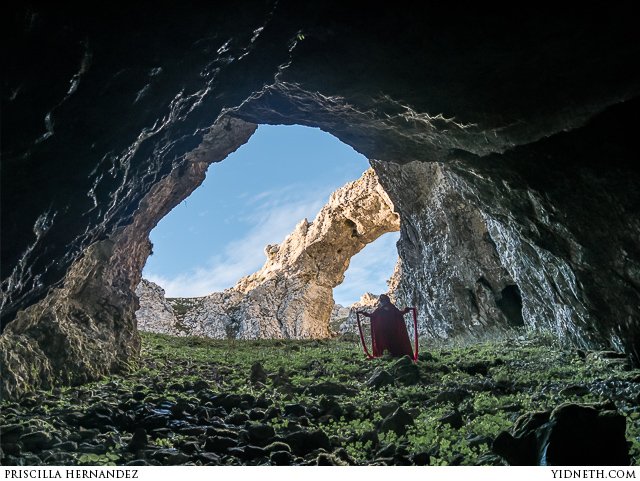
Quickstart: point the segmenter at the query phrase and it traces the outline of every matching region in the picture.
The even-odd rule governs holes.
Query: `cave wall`
[[[471,338],[502,330],[514,324],[499,307],[503,290],[515,283],[501,262],[496,246],[490,237],[485,219],[481,210],[461,195],[446,164],[415,162],[401,165],[385,162],[372,162],[375,170],[401,216],[401,237],[397,244],[400,258],[391,288],[393,297],[399,306],[417,306],[420,334],[433,338],[448,338],[465,335]]]
[[[637,207],[632,172],[607,161],[630,154],[634,136],[614,137],[622,143],[605,142],[597,163],[587,135],[537,151],[538,143],[559,132],[576,129],[612,105],[629,102],[640,92],[640,36],[631,5],[585,7],[566,15],[536,6],[515,5],[493,12],[483,6],[466,10],[442,5],[388,5],[376,9],[353,2],[299,2],[280,0],[190,6],[138,3],[124,7],[109,3],[86,9],[26,2],[9,8],[2,17],[3,29],[13,40],[3,55],[1,290],[4,389],[14,394],[38,383],[79,382],[118,365],[138,349],[131,322],[136,303],[133,291],[148,249],[146,233],[182,195],[144,204],[170,177],[191,169],[188,159],[226,150],[204,138],[221,116],[231,115],[250,123],[296,123],[323,128],[372,159],[397,162],[443,162],[452,166],[448,178],[465,201],[475,205],[463,215],[482,213],[506,275],[521,288],[523,303],[535,298],[556,307],[559,297],[576,305],[560,330],[576,341],[607,342],[637,353]],[[529,260],[551,251],[550,265],[573,283],[539,282],[543,290],[526,292],[522,285],[535,273]],[[48,330],[69,340],[85,328],[98,342],[58,341],[51,349],[43,344]],[[538,218],[557,213],[569,219],[550,225]],[[199,172],[183,188],[184,196],[198,184]],[[65,365],[77,372],[60,373],[57,367]],[[579,168],[588,156],[590,173]],[[582,201],[596,190],[598,201]],[[404,263],[406,275],[419,266]],[[587,212],[599,228],[589,227]],[[75,319],[66,328],[59,319]],[[14,372],[6,383],[4,372]]]
[[[394,293],[399,302],[419,306],[422,331],[438,338],[485,332],[487,328],[523,324],[585,348],[608,348],[627,352],[638,362],[639,357],[640,308],[640,170],[632,140],[636,134],[634,123],[640,104],[637,100],[612,107],[582,127],[507,151],[478,158],[464,154],[446,164],[417,162],[401,165],[375,161],[373,166],[401,215],[401,238],[398,245],[402,270]],[[522,319],[517,315],[520,302]]]
[[[211,162],[220,161],[249,139],[258,126],[237,119],[222,118],[205,134],[202,144],[185,158],[184,162],[155,184],[138,206],[129,225],[114,232],[111,236],[90,245],[68,271],[61,286],[55,288],[42,300],[19,312],[14,320],[8,324],[0,337],[0,366],[2,371],[1,396],[14,397],[35,387],[50,389],[57,383],[76,384],[95,379],[101,375],[125,368],[138,355],[140,343],[135,314],[140,305],[134,290],[141,280],[142,270],[152,248],[148,235],[159,220],[189,195],[204,180],[206,170]]]

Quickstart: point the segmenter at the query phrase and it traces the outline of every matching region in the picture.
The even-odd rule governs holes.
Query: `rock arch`
[[[334,305],[332,290],[343,281],[350,259],[367,245],[385,233],[399,231],[399,219],[388,196],[379,184],[375,172],[370,168],[357,180],[349,183],[332,193],[329,200],[313,221],[302,220],[281,244],[265,246],[267,261],[259,271],[241,279],[234,287],[199,299],[180,321],[190,334],[221,338],[320,338],[329,336],[329,319]]]
[[[213,9],[137,4],[124,11],[106,2],[100,12],[25,4],[3,16],[14,44],[7,52],[2,104],[2,335],[0,342],[3,393],[11,395],[58,382],[80,382],[117,368],[137,352],[134,291],[148,247],[146,235],[160,217],[198,185],[208,161],[219,160],[244,141],[256,123],[298,123],[324,129],[371,159],[400,164],[439,162],[451,189],[482,218],[501,265],[520,289],[525,323],[582,346],[609,346],[640,360],[640,225],[635,120],[640,109],[639,34],[632,11],[618,5],[565,16],[518,5],[491,15],[432,6],[365,10],[349,2],[280,2],[248,2],[245,9],[230,1]],[[434,192],[429,181],[418,185],[407,175],[405,184],[382,183],[402,218],[400,253],[404,278],[423,280],[429,233],[423,203]],[[433,285],[414,283],[425,294],[447,281],[441,275]]]

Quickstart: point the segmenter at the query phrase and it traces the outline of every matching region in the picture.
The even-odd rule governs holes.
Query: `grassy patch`
[[[627,419],[627,438],[632,445],[633,464],[640,464],[640,410],[632,389],[637,387],[638,371],[625,370],[623,365],[604,358],[560,347],[544,337],[523,336],[478,344],[422,346],[425,355],[418,361],[419,381],[406,385],[398,382],[379,388],[368,387],[367,382],[377,368],[393,372],[396,359],[386,358],[366,360],[357,341],[340,339],[295,341],[287,340],[228,341],[143,333],[142,355],[138,365],[127,374],[112,376],[97,382],[38,395],[41,401],[30,404],[3,403],[3,408],[28,411],[21,419],[54,433],[63,441],[68,432],[55,426],[57,417],[72,411],[82,415],[101,405],[116,407],[126,416],[134,401],[140,406],[159,406],[163,403],[206,406],[206,397],[222,393],[233,393],[266,400],[270,408],[284,412],[291,404],[300,404],[310,413],[302,426],[306,429],[320,429],[330,437],[333,446],[341,448],[359,464],[376,463],[389,449],[410,459],[423,453],[433,465],[486,463],[492,439],[500,432],[509,428],[520,415],[533,411],[551,409],[564,402],[601,402],[612,400]],[[106,452],[77,454],[73,459],[78,463],[108,464],[128,462],[134,456],[126,451],[132,432],[107,432],[100,433],[108,445]],[[402,435],[379,430],[382,419],[399,406],[411,415],[413,422]],[[151,436],[150,443],[158,449],[179,448],[187,438],[161,433]],[[281,435],[300,420],[279,414],[265,421]],[[252,366],[259,362],[268,377],[264,383],[250,382]],[[441,419],[455,411],[462,413],[464,423],[456,429]],[[345,392],[326,393],[316,388],[320,385],[345,387]],[[573,395],[570,386],[585,386],[589,392]],[[330,416],[321,414],[333,405]],[[229,416],[243,409],[233,408]],[[373,432],[378,440],[370,439]]]

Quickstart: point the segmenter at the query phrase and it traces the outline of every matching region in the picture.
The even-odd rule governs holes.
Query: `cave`
[[[135,317],[138,301],[134,291],[151,248],[148,235],[157,222],[199,186],[210,163],[221,161],[249,139],[259,124],[311,125],[330,133],[366,157],[400,218],[398,300],[419,307],[422,330],[431,339],[450,339],[518,324],[580,351],[603,350],[637,367],[640,362],[640,179],[635,142],[640,85],[640,35],[631,6],[584,7],[567,15],[535,5],[461,10],[441,5],[371,7],[349,2],[297,2],[281,0],[210,6],[130,5],[101,4],[93,10],[27,3],[12,7],[3,18],[4,29],[14,41],[4,56],[2,103],[1,362],[3,399],[18,399],[36,390],[86,383],[127,369],[141,352]]]
[[[271,126],[260,128],[241,149],[235,152],[221,164],[208,171],[206,180],[181,208],[183,213],[170,214],[167,225],[159,225],[150,237],[152,241],[160,236],[172,236],[172,241],[153,246],[174,263],[180,258],[194,260],[192,252],[197,252],[197,267],[190,275],[183,272],[173,279],[157,277],[150,269],[136,289],[141,308],[136,313],[138,329],[147,332],[187,335],[202,335],[215,339],[306,338],[327,338],[341,326],[331,326],[333,312],[357,302],[366,292],[386,293],[398,257],[394,239],[381,237],[399,231],[399,218],[366,159],[328,134],[304,127]],[[214,236],[221,236],[220,226],[233,232],[228,249],[216,247]],[[176,295],[176,289],[197,292],[191,295]],[[220,251],[213,262],[206,263],[207,255]],[[245,218],[252,221],[252,227],[244,231]],[[335,293],[345,305],[336,307]]]
[[[506,317],[510,326],[524,326],[524,320],[522,316],[522,299],[518,287],[515,285],[507,285],[501,292],[500,300],[495,301]]]

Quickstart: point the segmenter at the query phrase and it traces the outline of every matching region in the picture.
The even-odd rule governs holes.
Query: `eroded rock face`
[[[228,3],[199,9],[134,3],[124,10],[110,3],[100,4],[100,11],[23,3],[3,16],[7,33],[14,41],[6,53],[2,100],[2,295],[3,357],[10,369],[10,391],[54,379],[79,380],[110,369],[136,350],[134,289],[147,252],[146,235],[158,219],[198,184],[199,175],[186,175],[182,195],[153,197],[152,193],[185,167],[184,159],[202,144],[222,113],[256,123],[299,123],[323,128],[371,158],[405,164],[416,161],[452,163],[446,181],[454,183],[463,204],[451,213],[469,219],[475,236],[483,231],[478,215],[483,218],[504,272],[486,279],[492,292],[517,300],[511,281],[520,288],[525,323],[540,309],[540,325],[579,343],[605,343],[639,357],[638,205],[634,123],[638,112],[640,36],[631,7],[616,5],[552,15],[538,6],[503,7],[499,15],[460,10],[457,6],[369,9],[347,2],[279,2]],[[411,183],[395,185],[389,193],[408,222],[402,232],[404,277],[418,281],[429,278],[415,253],[438,253],[424,246],[429,223],[417,217],[423,191]],[[488,269],[468,263],[467,274],[453,272],[458,291],[448,291],[442,280],[432,279],[446,294],[462,300],[462,288],[477,299],[489,293],[474,274],[495,268],[489,246],[474,236]],[[103,355],[92,343],[72,342],[78,349],[59,349],[63,343],[45,345],[44,338],[73,337],[71,325],[95,327]],[[486,313],[480,304],[466,319],[443,319],[435,334],[485,322]],[[597,130],[580,129],[590,118],[622,102]],[[78,370],[59,377],[56,365]],[[416,195],[416,205],[403,193],[405,189]],[[423,292],[425,307],[437,305]],[[97,295],[77,286],[99,287]],[[226,142],[222,134],[209,147]],[[576,135],[553,135],[574,129]]]
[[[640,323],[635,305],[640,305],[639,282],[640,262],[639,177],[628,142],[630,117],[637,107],[636,102],[609,111],[582,128],[512,150],[504,154],[477,158],[459,158],[446,164],[411,163],[402,166],[385,163],[374,163],[381,182],[402,216],[401,238],[398,244],[402,272],[395,294],[405,304],[423,306],[422,329],[438,337],[483,330],[488,326],[525,324],[585,347],[604,345],[625,351],[637,360]],[[607,167],[600,162],[606,157]]]
[[[392,278],[394,296],[400,305],[414,306],[418,309],[421,334],[432,337],[446,338],[451,336],[480,334],[492,329],[523,324],[520,308],[508,316],[499,306],[510,285],[518,292],[517,286],[501,263],[496,247],[489,234],[483,214],[474,204],[461,196],[448,168],[442,164],[415,162],[404,165],[376,162],[374,166],[384,186],[398,204],[402,219],[402,232],[398,247],[401,259]]]
[[[85,250],[83,256],[73,264],[60,287],[56,288],[43,300],[18,313],[15,320],[6,327],[0,338],[0,362],[3,374],[0,393],[11,398],[34,387],[50,388],[56,383],[78,384],[124,367],[130,359],[138,354],[140,343],[134,313],[139,307],[135,289],[141,279],[141,271],[151,250],[148,234],[157,222],[188,195],[204,180],[206,170],[211,162],[219,161],[248,140],[257,126],[235,119],[226,118],[219,121],[208,131],[202,144],[153,187],[140,203],[131,224],[118,230],[108,239],[94,243]]]
[[[143,278],[135,291],[139,299],[140,308],[135,312],[138,330],[148,332],[170,334],[177,335],[177,319],[171,304],[165,299],[165,291],[161,287],[154,283]]]
[[[357,333],[358,331],[356,311],[362,310],[370,312],[376,308],[378,304],[378,297],[380,296],[370,293],[366,293],[361,296],[361,298],[350,307],[347,317],[339,326],[338,333],[342,334],[351,333]]]
[[[290,235],[279,245],[268,245],[265,249],[267,261],[260,271],[243,278],[232,288],[200,299],[196,305],[188,310],[180,322],[192,334],[220,338],[301,338],[326,337],[330,335],[329,322],[334,304],[332,289],[342,282],[352,256],[383,234],[399,230],[399,220],[387,195],[379,184],[373,170],[369,169],[357,180],[347,184],[332,194],[313,222],[301,221]]]

